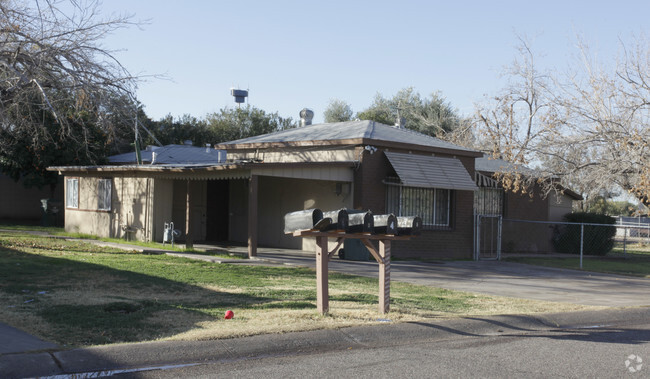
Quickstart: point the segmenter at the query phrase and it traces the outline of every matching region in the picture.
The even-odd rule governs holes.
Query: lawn
[[[315,272],[310,269],[212,263],[162,255],[150,255],[96,246],[89,244],[12,231],[0,234],[0,320],[50,341],[66,346],[78,346],[167,339],[202,339],[225,338],[257,334],[319,329],[378,323],[387,318],[394,322],[419,321],[433,318],[493,314],[514,314],[585,309],[581,306],[477,295],[394,282],[391,286],[391,312],[386,316],[377,312],[378,284],[376,279],[330,273],[330,313],[322,317],[316,310],[316,287]],[[231,320],[223,320],[224,311],[232,309],[236,316]]]
[[[583,265],[582,270],[631,276],[650,278],[650,249],[644,246],[629,246],[625,251],[621,248],[614,248],[608,255],[601,257],[589,256],[583,258]],[[543,257],[511,257],[506,259],[507,261],[538,265],[550,267],[574,269],[580,270],[580,263],[578,255],[558,258],[558,257],[549,258]]]

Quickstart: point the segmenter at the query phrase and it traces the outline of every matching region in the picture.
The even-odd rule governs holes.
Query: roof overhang
[[[385,152],[386,156],[398,175],[403,185],[411,187],[432,188],[474,191],[479,189],[461,161],[455,158],[451,158],[412,154],[408,154],[389,152]]]
[[[442,153],[446,154],[470,157],[480,157],[484,153],[474,151],[428,146],[408,143],[380,140],[369,138],[356,138],[352,139],[330,140],[293,141],[279,142],[247,143],[237,144],[219,144],[214,146],[215,149],[234,150],[265,149],[295,147],[316,147],[321,146],[325,147],[338,146],[346,147],[347,146],[357,146],[370,145],[396,149],[432,153]]]
[[[92,166],[62,166],[48,167],[47,171],[55,171],[62,175],[70,176],[79,175],[118,176],[153,177],[162,178],[185,179],[224,179],[247,178],[253,175],[260,175],[294,177],[298,177],[296,172],[306,171],[339,169],[348,169],[353,167],[358,163],[353,161],[340,161],[338,162],[300,162],[278,163],[245,163],[214,165],[118,165]],[[348,175],[338,175],[347,181]]]

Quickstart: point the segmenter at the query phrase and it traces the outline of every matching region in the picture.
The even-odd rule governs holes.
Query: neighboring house
[[[516,167],[512,164],[504,160],[486,157],[476,158],[475,174],[476,182],[479,187],[475,199],[475,211],[477,215],[500,216],[509,221],[503,225],[502,238],[502,248],[504,252],[526,251],[531,252],[549,252],[554,251],[551,241],[554,224],[527,223],[522,221],[563,222],[564,215],[572,212],[574,201],[582,200],[581,196],[569,189],[563,188],[559,192],[552,191],[545,197],[539,184],[535,184],[531,192],[524,194],[505,191],[494,177],[497,172],[518,172],[525,175],[534,177],[535,171],[525,167]]]
[[[49,186],[40,189],[33,187],[27,189],[21,179],[17,182],[6,175],[0,174],[0,219],[15,222],[31,224],[45,222],[41,199],[50,199],[49,205],[50,207],[46,222],[49,226],[59,225],[63,225],[63,187],[61,179],[58,185],[53,189]]]
[[[66,190],[66,230],[113,237],[126,237],[142,240],[162,241],[165,222],[173,221],[176,228],[190,231],[193,241],[227,241],[248,243],[250,252],[254,254],[258,243],[268,247],[314,249],[313,241],[283,234],[283,215],[289,212],[312,208],[331,210],[343,208],[368,209],[377,214],[418,215],[422,217],[425,231],[418,238],[393,243],[392,253],[396,256],[443,257],[470,258],[473,252],[473,241],[474,165],[479,152],[408,130],[369,121],[351,121],[307,126],[220,144],[214,148],[171,145],[141,152],[144,165],[135,165],[135,153],[111,157],[111,165],[58,167],[50,168],[65,176]]]

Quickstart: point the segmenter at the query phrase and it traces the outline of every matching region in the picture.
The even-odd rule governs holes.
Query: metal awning
[[[412,154],[408,154],[389,152],[385,152],[386,156],[395,170],[403,185],[411,187],[432,188],[474,191],[478,189],[472,178],[459,159]]]

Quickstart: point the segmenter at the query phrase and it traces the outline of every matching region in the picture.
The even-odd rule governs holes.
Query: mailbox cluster
[[[416,216],[406,217],[397,217],[392,214],[373,215],[371,211],[363,211],[348,209],[343,209],[332,211],[324,212],[319,209],[308,209],[289,213],[284,216],[285,229],[284,233],[291,233],[302,230],[315,230],[325,232],[332,231],[350,233],[382,234],[389,235],[419,235],[422,228],[422,222],[421,218]]]

